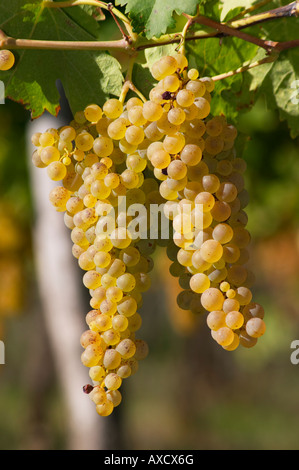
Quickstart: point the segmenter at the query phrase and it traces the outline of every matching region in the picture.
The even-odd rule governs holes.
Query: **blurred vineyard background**
[[[102,435],[112,431],[114,439],[107,440],[106,449],[299,449],[298,415],[299,366],[291,363],[291,342],[299,337],[299,140],[291,140],[287,127],[273,111],[266,110],[262,97],[250,112],[240,115],[238,130],[248,135],[248,142],[243,156],[247,163],[246,181],[250,196],[250,204],[246,211],[249,217],[248,227],[252,235],[251,252],[251,265],[256,277],[253,297],[264,306],[266,313],[267,333],[252,350],[238,349],[231,353],[223,350],[212,340],[204,318],[197,319],[176,307],[176,297],[179,291],[178,283],[168,272],[168,263],[162,248],[154,254],[155,266],[152,276],[152,289],[145,295],[142,309],[143,325],[138,335],[148,342],[151,354],[140,365],[137,373],[122,384],[123,402],[110,417],[105,418],[95,448],[103,449]],[[31,169],[27,143],[31,116],[19,105],[8,100],[0,108],[0,338],[5,344],[6,365],[0,365],[0,449],[69,449],[69,438],[67,396],[61,382],[57,357],[44,315],[46,307],[40,295],[34,229],[37,220],[36,195],[32,193]],[[82,323],[89,308],[88,297],[82,284],[77,285],[83,300]],[[80,391],[76,406],[80,408],[89,398]],[[81,370],[79,336],[76,345],[78,368]],[[61,355],[60,362],[67,371],[69,357]],[[50,240],[54,246],[60,243],[58,235]],[[46,211],[54,212],[49,202]],[[75,258],[72,269],[78,270]],[[84,447],[77,441],[76,448]]]

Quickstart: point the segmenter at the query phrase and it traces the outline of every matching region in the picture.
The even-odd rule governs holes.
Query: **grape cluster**
[[[162,135],[155,135],[155,141],[148,146],[147,155],[156,177],[160,181],[159,192],[165,200],[164,213],[173,223],[173,243],[168,246],[167,253],[173,263],[170,268],[171,273],[178,278],[182,290],[177,299],[180,307],[197,312],[208,311],[207,320],[213,339],[225,349],[234,350],[240,345],[251,348],[265,332],[264,313],[262,306],[252,301],[251,287],[254,281],[253,273],[248,269],[250,234],[246,227],[248,219],[244,209],[248,203],[248,193],[244,186],[243,174],[247,163],[236,155],[234,144],[237,134],[236,128],[228,124],[224,116],[211,116],[211,95],[215,83],[208,77],[200,78],[197,70],[189,69],[186,57],[178,55],[162,57],[151,69],[152,75],[158,82],[151,92],[147,107],[156,110],[153,120],[155,127]]]
[[[83,283],[90,293],[90,310],[85,318],[89,329],[82,334],[81,344],[84,349],[81,358],[83,364],[87,367],[94,386],[90,395],[100,415],[108,416],[121,400],[120,387],[122,380],[134,374],[137,370],[139,361],[148,355],[148,345],[135,335],[143,322],[138,310],[142,304],[142,293],[149,289],[151,282],[149,274],[153,267],[152,255],[157,245],[156,241],[141,236],[144,219],[130,216],[128,209],[135,202],[147,206],[159,195],[157,182],[152,178],[144,179],[143,173],[147,164],[147,159],[136,151],[144,130],[129,118],[130,108],[143,104],[139,99],[131,98],[126,104],[126,110],[118,99],[109,99],[101,109],[98,105],[88,105],[83,113],[77,112],[69,126],[34,134],[31,141],[37,147],[32,156],[33,164],[39,168],[45,168],[52,181],[63,182],[51,190],[49,198],[56,211],[64,212],[64,223],[69,228],[72,242],[72,252],[84,274]]]
[[[212,116],[210,104],[214,83],[208,76],[200,78],[197,70],[188,68],[188,61],[184,55],[178,53],[162,58],[153,65],[151,72],[157,83],[151,91],[147,102],[133,96],[124,103],[115,98],[108,99],[103,106],[92,104],[76,114],[70,124],[59,129],[51,129],[32,135],[32,142],[36,147],[32,157],[33,164],[39,168],[45,168],[50,179],[61,183],[54,187],[49,196],[51,203],[57,211],[64,212],[64,222],[70,230],[73,255],[84,272],[83,282],[90,294],[90,310],[86,316],[87,330],[81,335],[82,363],[88,368],[92,384],[83,387],[96,405],[97,413],[107,417],[122,400],[120,389],[123,380],[136,372],[140,360],[148,355],[147,343],[135,336],[141,326],[142,319],[138,311],[142,304],[142,294],[150,288],[150,272],[153,267],[153,255],[157,246],[166,246],[167,254],[172,262],[170,272],[179,279],[182,290],[176,301],[181,308],[200,313],[208,312],[207,320],[212,336],[224,349],[233,350],[240,344],[246,347],[252,347],[265,330],[263,307],[252,301],[253,275],[245,266],[249,258],[248,246],[251,236],[246,228],[247,216],[244,210],[248,202],[248,194],[244,186],[245,161],[235,155],[234,141],[237,135],[236,128],[227,123],[224,116]],[[171,239],[164,238],[161,227],[156,231],[157,237],[152,237],[152,206],[161,204],[171,228]],[[134,206],[146,208],[136,217]]]

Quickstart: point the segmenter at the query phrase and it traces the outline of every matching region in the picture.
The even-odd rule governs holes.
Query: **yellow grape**
[[[2,71],[6,71],[10,69],[14,66],[15,60],[14,54],[11,51],[2,49],[0,52],[0,70]]]

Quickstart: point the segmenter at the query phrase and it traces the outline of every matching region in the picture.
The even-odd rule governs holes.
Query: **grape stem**
[[[232,19],[226,23],[220,23],[214,22],[213,31],[206,32],[201,30],[187,36],[186,36],[185,41],[189,41],[201,39],[216,38],[221,38],[229,35],[232,36],[238,36],[238,31],[245,28],[254,26],[261,23],[270,21],[284,17],[299,17],[299,1],[297,0],[287,5],[280,7],[254,15],[239,19]],[[159,38],[155,38],[153,42],[141,43],[139,39],[136,49],[140,50],[151,47],[155,47],[158,45],[164,45],[181,42],[181,40],[176,32],[168,35],[164,35]],[[230,34],[224,32],[222,26],[230,27]],[[186,17],[192,21],[197,18],[185,14]],[[269,0],[258,3],[259,7],[269,2],[267,1]],[[291,47],[297,47],[298,43],[293,42]],[[242,15],[250,11],[251,9],[242,11]],[[261,47],[266,48],[263,41],[261,39]],[[277,43],[272,42],[278,50]],[[247,39],[251,38],[248,34]],[[244,37],[241,38],[246,40]]]
[[[128,43],[130,43],[132,42],[131,37],[127,35],[124,31],[117,18],[113,10],[114,10],[114,7],[112,3],[110,3],[106,6],[108,6],[108,9],[112,16],[115,22],[123,37]]]
[[[267,56],[260,60],[253,62],[245,63],[240,67],[238,69],[221,74],[211,77],[214,81],[217,81],[228,78],[239,73],[241,73],[253,68],[264,64],[273,62],[277,59],[279,55],[276,53],[272,53],[272,54]]]
[[[56,50],[102,50],[117,49],[131,51],[132,49],[126,38],[110,41],[59,41],[43,40],[21,39],[17,39],[7,36],[4,32],[0,30],[0,49],[25,49]]]
[[[110,4],[97,0],[72,0],[61,2],[55,2],[48,0],[44,0],[43,7],[52,8],[63,8],[81,5],[91,5],[108,10],[116,17],[120,19],[125,25],[128,35],[120,28],[123,38],[119,40],[99,41],[61,41],[22,39],[18,39],[7,36],[4,32],[0,30],[0,49],[21,49],[76,50],[122,50],[131,55],[148,48],[177,43],[184,49],[186,41],[211,38],[219,38],[227,36],[233,36],[250,42],[266,50],[269,54],[274,51],[278,52],[295,47],[299,47],[299,39],[282,42],[268,41],[256,37],[240,31],[241,29],[268,21],[283,17],[299,16],[299,0],[295,1],[287,5],[265,12],[225,23],[220,23],[201,15],[193,16],[183,14],[188,19],[182,34],[176,33],[164,35],[159,38],[154,38],[150,41],[133,33],[129,19],[121,12]],[[197,31],[187,35],[190,27],[194,23],[198,23],[209,27],[213,31]]]
[[[226,36],[232,36],[237,37],[243,40],[254,44],[259,47],[263,48],[270,53],[277,43],[273,43],[272,41],[266,41],[257,37],[250,35],[249,34],[232,27],[226,24],[217,22],[211,19],[201,15],[194,17],[190,17],[189,15],[183,14],[184,16],[189,17],[190,23],[198,23],[205,26],[212,28],[222,33]]]
[[[240,19],[239,20],[237,16],[234,21],[232,19],[228,22],[232,27],[240,29],[245,28],[249,26],[253,26],[264,22],[279,18],[286,17],[299,17],[299,1],[297,0],[278,8],[270,10],[254,15]],[[252,12],[255,8],[253,7],[259,7],[269,2],[269,0],[265,0],[250,8],[243,13]]]
[[[137,88],[134,84],[132,80],[132,76],[133,68],[137,55],[136,53],[135,55],[131,57],[129,63],[126,75],[125,81],[123,85],[119,99],[120,103],[124,103],[128,92],[129,92],[129,90],[133,91],[143,102],[146,102],[147,100],[144,96]]]

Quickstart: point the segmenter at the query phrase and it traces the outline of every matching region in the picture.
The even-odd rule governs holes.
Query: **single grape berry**
[[[13,53],[11,51],[7,50],[1,50],[0,53],[0,70],[2,71],[6,71],[12,68],[15,62],[15,58]]]

